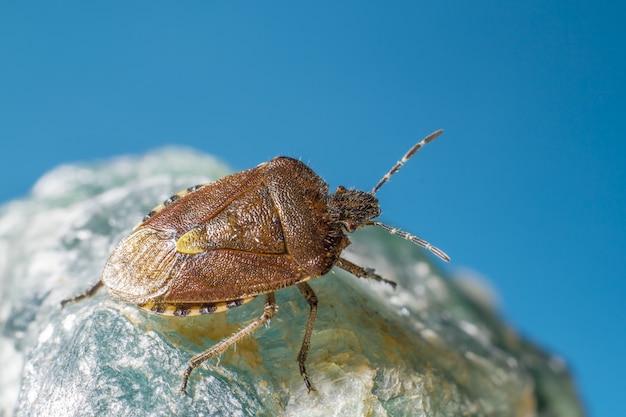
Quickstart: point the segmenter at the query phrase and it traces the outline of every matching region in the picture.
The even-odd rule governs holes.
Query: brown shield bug
[[[301,347],[297,357],[301,374],[308,390],[312,389],[305,367],[318,301],[307,280],[325,275],[336,265],[358,277],[374,279],[396,285],[376,274],[341,257],[342,252],[351,242],[346,234],[365,226],[378,226],[429,250],[444,261],[450,261],[447,255],[424,240],[373,220],[381,213],[375,194],[421,147],[441,135],[440,129],[414,145],[368,193],[339,186],[333,194],[328,194],[328,185],[304,163],[288,157],[278,157],[255,168],[230,175],[214,182],[189,188],[172,196],[162,204],[154,208],[130,234],[118,244],[105,265],[100,281],[83,294],[61,302],[76,301],[91,295],[104,285],[114,298],[135,304],[152,313],[182,317],[226,311],[247,302],[260,295],[265,295],[265,303],[262,315],[206,351],[192,358],[184,374],[180,391],[185,392],[191,372],[206,360],[219,354],[269,320],[276,312],[275,291],[295,284],[309,305],[310,310]]]

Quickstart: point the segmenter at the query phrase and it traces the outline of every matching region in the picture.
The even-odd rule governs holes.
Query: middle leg
[[[192,371],[210,358],[219,355],[235,343],[256,330],[264,323],[274,316],[276,310],[275,293],[267,293],[263,314],[243,328],[224,339],[210,349],[192,358],[189,362],[190,364],[186,370],[183,377],[183,382],[180,391],[186,393],[187,386],[189,377]]]
[[[311,287],[307,283],[303,282],[298,284],[297,283],[298,288],[303,296],[307,301],[310,307],[310,312],[308,318],[303,341],[297,359],[299,366],[301,375],[309,392],[313,389],[306,372],[305,364],[310,346],[310,340],[312,333],[313,327],[317,312],[317,307],[318,299]]]

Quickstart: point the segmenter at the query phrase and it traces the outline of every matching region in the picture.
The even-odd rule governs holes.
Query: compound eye
[[[357,230],[358,226],[355,222],[343,221],[342,223],[344,227],[347,232],[352,233]]]

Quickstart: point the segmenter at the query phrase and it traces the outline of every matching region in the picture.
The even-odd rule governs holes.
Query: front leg
[[[335,265],[356,276],[361,278],[372,279],[391,285],[395,290],[397,283],[393,281],[384,278],[373,272],[373,269],[366,269],[355,264],[343,258],[339,258],[339,259]]]

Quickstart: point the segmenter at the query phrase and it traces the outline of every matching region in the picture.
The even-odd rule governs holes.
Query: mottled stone
[[[60,308],[59,301],[80,292],[97,279],[111,249],[152,207],[177,191],[224,175],[227,171],[212,158],[181,149],[165,149],[137,158],[123,158],[94,164],[62,166],[43,177],[29,196],[0,208],[0,415],[39,416],[137,416],[141,415],[248,416],[360,416],[579,416],[584,415],[564,362],[524,340],[463,285],[443,274],[436,259],[407,241],[377,229],[355,232],[347,258],[399,283],[397,290],[383,284],[359,279],[339,270],[310,282],[320,301],[307,366],[315,390],[308,394],[296,362],[309,307],[295,287],[277,292],[278,312],[268,325],[193,372],[186,397],[178,392],[186,361],[262,313],[263,297],[225,313],[192,317],[162,317],[109,298],[105,289],[88,299]]]

